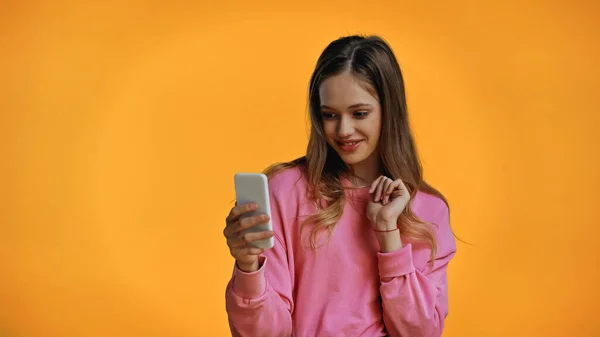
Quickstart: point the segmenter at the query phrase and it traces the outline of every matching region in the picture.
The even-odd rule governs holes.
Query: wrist
[[[397,228],[390,230],[374,230],[375,235],[377,240],[379,244],[380,250],[382,253],[386,253],[395,251],[402,248],[402,242],[399,229]]]
[[[259,267],[259,265],[258,260],[254,262],[249,264],[241,264],[238,262],[236,262],[237,268],[241,271],[246,273],[250,273],[258,271]]]
[[[398,229],[398,226],[396,221],[392,222],[386,221],[376,221],[373,226],[373,230],[377,232],[384,232],[393,231]]]

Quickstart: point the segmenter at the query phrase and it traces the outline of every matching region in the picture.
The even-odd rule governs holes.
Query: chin
[[[338,152],[338,154],[342,160],[346,165],[354,165],[359,163],[367,159],[363,156],[359,154],[350,154],[352,155],[344,154],[340,154],[340,152]]]

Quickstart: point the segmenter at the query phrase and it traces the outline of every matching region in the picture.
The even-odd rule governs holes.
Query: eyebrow
[[[366,103],[359,103],[351,105],[347,108],[351,109],[361,107],[374,107],[370,104]],[[330,107],[326,105],[321,105],[320,107],[323,109],[328,109],[335,110],[335,109]]]

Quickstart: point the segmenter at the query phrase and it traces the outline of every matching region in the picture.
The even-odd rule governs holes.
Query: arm
[[[380,291],[382,297],[384,322],[390,337],[415,337],[419,336],[428,337],[439,337],[442,333],[445,319],[448,313],[447,266],[455,254],[456,250],[454,238],[450,229],[448,209],[444,204],[433,221],[437,226],[436,235],[438,242],[438,253],[433,265],[429,264],[421,271],[416,269],[413,262],[413,244],[407,244],[403,247],[393,251],[378,253],[378,260],[381,284]]]
[[[293,268],[288,261],[287,246],[282,238],[283,229],[291,211],[294,204],[289,196],[285,203],[271,190],[270,194],[271,204],[271,215],[275,237],[275,244],[273,248],[268,250],[259,259],[259,270],[252,272],[244,272],[235,266],[232,277],[226,288],[226,308],[231,332],[233,337],[242,336],[289,337],[292,333],[292,323],[291,314],[293,310],[292,287],[291,277]]]

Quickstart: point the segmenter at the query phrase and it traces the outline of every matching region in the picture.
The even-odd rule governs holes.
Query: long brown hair
[[[437,244],[432,225],[421,220],[412,212],[411,205],[418,190],[439,197],[448,205],[446,198],[437,190],[424,181],[422,169],[409,123],[403,77],[395,55],[389,46],[380,36],[359,36],[355,35],[340,38],[330,43],[320,55],[310,81],[308,97],[311,129],[306,155],[291,162],[272,165],[263,172],[270,177],[283,170],[300,165],[304,166],[309,188],[309,195],[316,204],[325,206],[319,207],[317,212],[307,217],[306,221],[316,224],[311,235],[311,247],[316,247],[316,235],[319,230],[327,230],[330,234],[340,218],[344,207],[344,190],[340,177],[347,172],[347,168],[335,150],[328,145],[325,137],[320,109],[319,85],[327,78],[348,71],[368,85],[380,101],[382,112],[382,129],[379,141],[380,159],[385,175],[393,179],[402,179],[411,195],[410,201],[398,220],[398,224],[403,238],[416,243],[423,243],[431,249],[432,262],[437,254]]]

